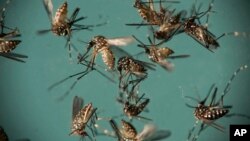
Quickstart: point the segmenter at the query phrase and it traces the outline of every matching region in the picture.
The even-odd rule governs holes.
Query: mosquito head
[[[93,47],[97,44],[102,44],[106,38],[103,36],[100,35],[93,37],[89,43],[88,44],[89,48]]]
[[[162,31],[156,31],[155,30],[154,35],[157,39],[167,39],[171,37],[169,35],[168,32]]]
[[[184,28],[189,28],[194,24],[196,17],[194,16],[192,17],[191,17],[185,20],[184,24]]]
[[[69,135],[78,135],[84,137],[84,136],[88,136],[87,132],[82,129],[80,129],[72,131]]]
[[[54,25],[52,28],[52,32],[57,35],[60,36],[67,36],[70,32],[70,30],[66,24],[60,24],[62,25],[57,26],[59,25]]]
[[[135,2],[133,6],[133,7],[137,8],[140,8],[141,6],[141,1],[139,0],[135,0]]]

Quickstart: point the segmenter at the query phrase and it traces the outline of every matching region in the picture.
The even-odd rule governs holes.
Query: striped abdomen
[[[212,121],[220,118],[227,114],[229,111],[228,109],[215,107],[201,106],[200,106],[196,108],[194,114],[197,119],[204,121]]]
[[[113,53],[110,49],[106,48],[103,49],[99,52],[101,53],[103,62],[105,63],[109,70],[113,70],[114,68],[115,62],[115,58]]]
[[[54,24],[59,23],[65,23],[67,19],[67,2],[63,3],[63,5],[59,8],[58,8],[55,14],[54,21],[53,20]]]
[[[6,40],[4,41],[0,41],[0,53],[5,53],[9,52],[14,49],[15,49],[17,45],[22,41],[20,40]]]

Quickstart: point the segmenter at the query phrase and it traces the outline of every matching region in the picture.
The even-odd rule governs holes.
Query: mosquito
[[[24,63],[25,61],[21,59],[28,58],[26,55],[23,55],[11,52],[13,50],[21,43],[21,40],[14,39],[17,37],[20,37],[21,35],[18,29],[17,28],[13,29],[9,27],[6,26],[4,22],[5,16],[5,8],[2,8],[1,12],[0,23],[1,32],[0,33],[0,56],[10,59],[20,62]],[[4,29],[7,29],[11,31],[9,32],[4,32]],[[7,4],[10,2],[8,1],[5,3]]]
[[[117,99],[118,102],[122,104],[123,104],[124,108],[123,106],[123,112],[131,121],[134,118],[139,119],[137,120],[143,119],[147,120],[151,120],[151,119],[141,116],[140,115],[141,112],[145,110],[146,106],[149,104],[150,100],[149,98],[144,98],[144,94],[145,95],[144,93],[142,96],[138,98],[133,100],[129,99],[125,99],[121,97]]]
[[[173,10],[167,17],[166,15],[163,23],[159,25],[159,27],[157,31],[153,31],[154,35],[157,39],[164,40],[169,40],[175,35],[183,32],[182,25],[182,20],[185,16],[187,11],[183,10],[179,12],[175,15],[174,14],[175,10]]]
[[[223,117],[230,117],[235,116],[244,117],[250,119],[250,117],[246,115],[236,113],[230,114],[229,113],[232,106],[228,105],[224,105],[223,100],[223,99],[230,89],[230,86],[232,82],[238,74],[241,71],[246,69],[247,67],[247,65],[243,65],[234,72],[227,84],[222,94],[220,99],[216,101],[216,97],[218,88],[213,84],[210,89],[209,92],[205,98],[201,101],[192,97],[187,96],[185,97],[194,100],[198,102],[198,106],[193,106],[186,104],[188,107],[195,108],[194,115],[197,120],[194,126],[190,131],[188,136],[188,140],[191,139],[192,132],[194,132],[195,128],[200,120],[202,122],[199,130],[196,136],[193,136],[192,140],[196,140],[200,134],[206,127],[211,126],[223,132],[224,131],[224,127],[214,122],[217,120]],[[207,106],[206,104],[207,100],[211,93],[212,93],[212,95],[210,103]]]
[[[204,16],[210,13],[210,12],[214,12],[212,9],[214,0],[212,0],[207,11],[199,13],[197,14],[195,11],[196,15],[195,16],[191,16],[191,17],[185,20],[183,24],[184,32],[195,40],[200,44],[207,49],[212,52],[220,46],[219,42],[217,41],[221,38],[229,35],[237,37],[237,36],[248,37],[249,35],[249,33],[244,32],[240,32],[236,31],[232,32],[224,33],[217,37],[211,32],[209,31],[207,27],[207,22],[205,25],[201,25],[199,19]],[[196,23],[197,18],[199,23]],[[207,17],[207,21],[208,23],[208,15]]]
[[[87,69],[92,69],[93,65],[98,54],[100,53],[102,57],[102,59],[108,70],[114,70],[115,64],[115,58],[114,51],[112,50],[117,50],[126,54],[129,54],[120,48],[117,47],[120,46],[126,46],[134,41],[132,37],[128,37],[112,38],[107,38],[101,35],[96,35],[98,36],[93,37],[89,43],[88,44],[87,50],[79,60],[80,63],[83,59],[85,59],[89,52],[92,47],[93,49],[93,51],[91,56],[89,65],[88,65]]]
[[[147,74],[147,69],[155,70],[155,65],[150,63],[149,63],[134,59],[132,57],[128,56],[124,56],[124,57],[119,58],[118,62],[117,69],[119,73],[119,87],[121,90],[125,90],[130,84],[134,85],[132,86],[132,90],[133,92],[135,87],[142,81],[147,78],[148,72]],[[132,77],[134,76],[135,78]]]
[[[150,5],[148,6],[140,0],[135,0],[134,7],[138,9],[139,15],[148,23],[152,25],[160,25],[162,23],[162,19],[161,15],[154,10],[154,7],[152,2],[148,4]],[[129,25],[134,25],[132,24],[126,24]]]
[[[78,96],[75,96],[73,100],[72,120],[72,122],[71,133],[68,135],[78,135],[82,137],[82,138],[86,136],[91,140],[93,140],[92,139],[88,133],[86,131],[86,127],[90,129],[92,133],[93,136],[95,136],[93,131],[92,126],[94,126],[94,123],[97,118],[96,113],[97,108],[94,108],[92,105],[92,103],[86,104],[88,105],[83,106],[84,103],[82,98]],[[89,125],[87,124],[90,122],[91,122]]]
[[[152,0],[150,0],[147,2],[143,2],[140,0],[135,0],[134,7],[138,9],[139,14],[143,19],[143,20],[147,22],[148,23],[137,23],[125,24],[129,26],[133,26],[154,25],[161,25],[163,24],[165,19],[170,15],[171,11],[165,8],[163,8],[162,3],[163,0],[158,1],[160,4],[160,12],[157,12],[154,7],[154,3],[157,3]],[[166,2],[179,2],[177,1],[163,1]]]
[[[148,40],[150,44],[151,45],[145,45],[144,43],[134,36],[133,36],[135,40],[137,40],[140,44],[137,46],[145,49],[145,53],[147,54],[149,59],[153,62],[158,64],[163,68],[168,71],[169,71],[173,70],[173,66],[175,66],[170,62],[166,60],[169,59],[186,58],[190,56],[191,55],[171,55],[175,52],[173,50],[167,47],[161,47],[160,49],[159,45],[160,46],[166,41],[163,41],[157,44],[155,42],[155,35],[153,39],[153,40],[149,37],[148,36]]]
[[[104,135],[116,138],[118,138],[118,141],[153,141],[165,139],[171,135],[171,132],[168,130],[158,130],[155,125],[150,124],[146,124],[143,129],[139,134],[136,129],[131,123],[126,121],[122,119],[121,122],[121,127],[119,127],[117,123],[112,119],[109,122],[113,130],[113,132],[106,129],[103,132]]]
[[[78,22],[85,19],[87,17],[80,16],[82,17],[77,18],[77,16],[80,10],[80,8],[75,8],[75,9],[70,17],[68,19],[68,6],[67,2],[64,2],[57,10],[54,17],[53,16],[53,5],[51,0],[43,0],[43,3],[50,20],[51,24],[51,29],[42,30],[38,31],[38,34],[43,34],[47,33],[51,31],[53,33],[58,36],[63,36],[67,38],[66,47],[68,44],[69,56],[71,59],[71,41],[72,31],[86,30],[90,30],[91,27],[93,27],[93,25],[81,25],[76,23]]]

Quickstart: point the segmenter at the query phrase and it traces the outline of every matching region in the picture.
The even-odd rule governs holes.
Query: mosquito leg
[[[189,130],[188,137],[187,141],[189,141],[192,136],[193,133],[195,129],[196,128],[199,121],[197,119],[191,130]]]
[[[0,54],[0,56],[10,59],[16,61],[23,63],[27,62],[23,60],[13,56],[9,55]]]
[[[238,74],[240,72],[243,70],[247,69],[248,66],[246,65],[244,65],[242,66],[235,71],[228,82],[227,83],[227,84],[222,94],[220,101],[221,101],[221,105],[223,105],[223,99],[228,92],[229,92],[230,88],[230,86],[232,82]]]

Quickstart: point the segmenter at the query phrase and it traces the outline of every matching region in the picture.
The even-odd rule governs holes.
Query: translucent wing
[[[148,124],[144,126],[143,130],[137,137],[138,140],[149,141],[154,141],[163,139],[169,137],[171,134],[172,133],[168,130],[157,130],[156,126],[151,124]]]
[[[161,60],[157,62],[161,67],[168,71],[173,71],[174,67],[174,64],[166,60]]]
[[[129,37],[123,37],[117,38],[107,39],[108,44],[112,46],[126,46],[131,43],[135,41],[134,40],[132,36],[127,36]]]
[[[75,96],[73,100],[73,106],[72,115],[72,119],[74,119],[74,118],[79,111],[80,111],[83,106],[83,99],[81,97]]]
[[[122,57],[127,56],[131,57],[132,55],[128,53],[128,52],[121,48],[116,46],[110,46],[111,51],[112,51],[117,58],[121,58]]]
[[[51,23],[53,20],[53,7],[52,0],[43,0],[43,3],[48,16],[50,20]]]
[[[154,141],[161,140],[167,138],[171,135],[171,132],[168,130],[158,130],[152,134],[148,139],[145,139],[145,141]]]

